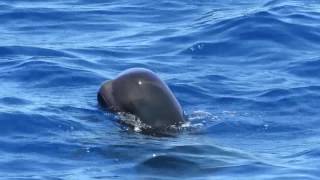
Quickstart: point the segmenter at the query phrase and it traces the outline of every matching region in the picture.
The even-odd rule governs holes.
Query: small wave
[[[73,53],[76,53],[82,55],[86,55],[95,56],[93,57],[99,56],[104,58],[108,57],[119,58],[125,58],[130,56],[134,56],[137,55],[132,52],[124,51],[119,50],[119,48],[115,47],[111,48],[105,49],[94,48],[76,49],[66,49],[69,51]]]
[[[274,101],[274,98],[281,97],[286,97],[290,95],[291,94],[293,94],[289,91],[291,90],[281,89],[272,89],[270,90],[269,90],[260,94],[259,97],[272,98]]]
[[[62,122],[56,121],[54,117],[47,116],[36,114],[13,112],[14,113],[1,113],[1,125],[0,129],[3,136],[16,135],[26,135],[37,134],[37,135],[41,134],[45,136],[49,136],[54,134],[62,130],[70,130],[71,125],[65,124],[60,123]]]
[[[236,42],[232,42],[229,41],[225,42],[215,42],[211,43],[203,42],[197,43],[193,45],[182,53],[187,54],[189,54],[203,56],[215,55],[218,56],[238,56],[242,54],[247,47],[241,46],[244,48],[242,49],[241,49],[237,47],[242,47]],[[225,51],[223,50],[227,48],[229,48],[235,50],[233,51]]]
[[[311,19],[319,18],[308,14],[308,12],[299,11],[293,16],[288,17],[287,15],[277,14],[271,10],[262,10],[254,11],[248,14],[243,15],[221,20],[220,22],[209,22],[204,26],[202,24],[202,30],[195,33],[190,33],[190,36],[194,36],[198,37],[189,43],[189,47],[182,51],[181,54],[204,57],[209,56],[227,57],[234,56],[246,56],[255,57],[262,54],[270,54],[270,52],[275,52],[279,53],[276,47],[286,47],[287,50],[296,51],[305,51],[311,48],[320,48],[318,43],[320,38],[320,35],[316,24],[303,24],[296,22],[298,17],[302,16],[310,21],[315,22]],[[259,45],[263,43],[263,47]]]
[[[198,172],[201,171],[200,164],[198,164],[194,162],[187,159],[176,157],[177,156],[159,155],[161,156],[156,156],[141,163],[137,166],[136,167],[137,170],[142,171],[146,174],[153,173],[169,175],[175,175],[180,174],[179,176],[189,177],[191,175],[195,176],[196,175],[202,172]],[[183,172],[182,174],[180,173]]]
[[[288,72],[296,75],[301,77],[316,78],[316,79],[320,78],[320,59],[316,58],[318,59],[314,59],[307,61],[292,63],[287,70],[288,70]]]
[[[85,18],[85,16],[81,17],[81,15],[85,15],[77,12],[71,11],[64,11],[50,8],[42,7],[34,8],[30,7],[29,9],[28,7],[22,8],[16,7],[15,6],[14,11],[10,11],[2,12],[1,15],[0,20],[1,20],[5,23],[11,23],[7,21],[9,20],[12,21],[16,21],[23,22],[26,24],[31,22],[35,23],[62,22],[60,21],[66,22],[81,20],[81,18]]]
[[[304,150],[300,152],[287,156],[285,157],[290,159],[303,158],[301,157],[306,158],[312,158],[310,159],[319,158],[320,156],[320,148],[314,148],[312,149]]]
[[[247,168],[253,169],[256,171],[263,171],[274,168],[276,166],[255,160],[248,156],[236,151],[229,149],[225,149],[217,147],[207,146],[197,146],[189,145],[191,146],[178,147],[174,147],[167,151],[163,151],[158,154],[154,154],[150,157],[147,158],[134,167],[135,169],[145,175],[150,174],[154,175],[182,177],[203,177],[222,174],[225,172],[243,173],[247,172]],[[204,150],[208,150],[211,149],[210,151],[206,151],[205,155],[200,153]]]
[[[12,97],[2,97],[4,98],[0,98],[0,104],[11,105],[15,105],[20,106],[25,105],[32,104],[32,102],[28,100],[22,98]]]
[[[0,4],[0,9],[5,10],[11,10],[13,7],[7,4]]]
[[[0,49],[0,55],[3,56],[15,56],[19,55],[32,56],[37,56],[54,57],[64,57],[73,58],[74,56],[64,52],[50,49],[34,47],[22,46],[1,46]]]
[[[84,31],[88,32],[87,33],[99,31],[118,31],[119,29],[123,29],[126,27],[113,23],[115,24],[110,23],[106,24],[102,24],[78,23],[68,23],[68,24],[40,25],[33,25],[21,26],[16,29],[16,31],[37,33],[52,33],[52,31],[64,33],[62,32],[65,32],[65,29],[69,29],[74,28],[73,32],[77,32],[77,30],[81,33]]]
[[[29,60],[30,61],[25,61],[15,65],[5,71],[1,72],[2,76],[0,78],[2,79],[6,79],[6,81],[11,81],[20,82],[26,86],[36,87],[61,86],[68,86],[83,85],[83,82],[97,83],[101,82],[101,79],[97,77],[92,75],[91,72],[82,70],[74,67],[70,67],[47,61]]]
[[[212,96],[208,90],[194,84],[189,84],[191,83],[186,84],[170,84],[170,87],[178,96],[179,94],[178,98],[182,104],[189,105],[195,104],[195,102],[197,102],[196,104],[207,103],[207,99],[211,98]],[[189,94],[193,94],[193,96],[189,96]]]

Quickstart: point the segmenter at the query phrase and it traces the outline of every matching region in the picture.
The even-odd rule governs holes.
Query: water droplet
[[[136,126],[134,128],[135,133],[136,132],[141,132],[141,131],[140,127]]]

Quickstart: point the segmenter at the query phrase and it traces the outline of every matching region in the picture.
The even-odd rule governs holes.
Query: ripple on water
[[[0,98],[0,104],[5,105],[11,105],[22,106],[27,105],[32,103],[32,102],[26,99],[14,97],[2,97],[4,98]]]
[[[48,61],[34,60],[28,60],[15,65],[14,65],[9,69],[4,70],[6,71],[1,72],[2,76],[0,78],[9,81],[19,82],[25,86],[37,88],[38,87],[47,87],[68,86],[73,86],[71,87],[82,85],[83,82],[96,83],[100,83],[101,79],[93,76],[93,73],[77,68],[79,67],[74,67],[66,65]]]
[[[306,61],[292,63],[288,68],[288,72],[298,76],[301,77],[313,78],[317,79],[320,78],[320,73],[319,69],[320,65],[320,61],[317,57],[316,59],[312,59],[307,61],[305,60]]]
[[[142,161],[134,168],[144,176],[149,175],[156,175],[160,177],[164,176],[171,177],[208,177],[216,175],[222,175],[226,172],[230,172],[241,176],[245,176],[247,168],[254,170],[256,175],[258,175],[262,172],[268,169],[272,169],[275,166],[273,165],[261,162],[241,152],[239,152],[229,149],[224,149],[219,147],[209,146],[210,145],[204,146],[191,145],[189,146],[181,146],[173,147],[157,154],[154,154],[150,157]]]
[[[22,55],[26,56],[30,56],[35,57],[33,56],[57,57],[68,57],[70,58],[75,57],[67,53],[50,49],[34,47],[20,46],[4,46],[0,47],[0,55],[3,56],[16,55],[14,56]]]

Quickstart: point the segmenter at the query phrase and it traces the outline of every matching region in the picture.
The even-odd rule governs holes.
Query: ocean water
[[[7,179],[190,179],[241,180],[256,179],[273,180],[277,179],[286,180],[319,179],[320,172],[320,2],[313,0],[272,1],[264,0],[249,1],[219,0],[174,0],[168,1],[128,0],[1,0],[0,9],[0,179]],[[97,104],[96,94],[102,82],[111,79],[124,70],[132,67],[141,67],[151,69],[168,84],[181,104],[190,122],[188,128],[174,137],[156,137],[133,130],[119,123],[116,115],[101,110]]]

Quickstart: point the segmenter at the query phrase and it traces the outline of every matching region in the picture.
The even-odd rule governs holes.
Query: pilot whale
[[[160,130],[166,130],[171,127],[177,127],[185,122],[185,117],[181,106],[176,98],[165,82],[158,77],[155,73],[150,70],[143,68],[130,68],[119,74],[115,79],[106,81],[101,86],[97,95],[98,103],[112,112],[123,112],[132,114],[139,118],[139,120],[151,129]]]

